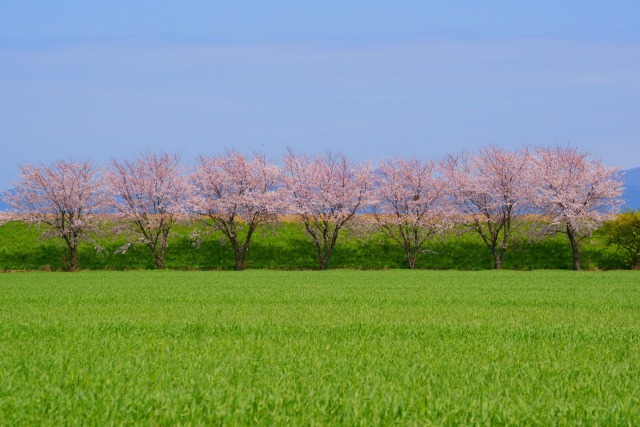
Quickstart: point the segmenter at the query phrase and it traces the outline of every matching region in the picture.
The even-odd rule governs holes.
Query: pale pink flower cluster
[[[407,158],[388,159],[381,161],[375,183],[375,202],[374,217],[384,234],[396,241],[403,249],[410,268],[416,268],[418,254],[423,250],[428,238],[443,231],[453,223],[453,212],[451,206],[446,197],[444,181],[438,173],[438,165],[433,161],[425,161],[412,157]]]
[[[532,210],[533,181],[530,172],[530,155],[527,149],[509,151],[496,147],[481,148],[476,154],[462,153],[456,156],[448,155],[442,163],[442,169],[445,179],[445,184],[451,203],[460,216],[459,220],[467,225],[479,235],[492,253],[495,268],[501,268],[511,233],[512,220],[517,215]]]
[[[265,157],[255,153],[249,157],[230,149],[225,155],[214,157],[199,157],[197,167],[190,177],[191,189],[189,204],[191,211],[205,227],[221,231],[231,243],[234,253],[237,269],[243,269],[251,237],[259,225],[287,211],[286,196],[282,187],[283,173],[279,167],[268,162]]]
[[[139,237],[138,242],[146,244],[153,254],[157,268],[162,268],[171,230],[180,215],[186,215],[189,192],[186,176],[178,155],[160,154],[145,152],[133,161],[122,161],[112,160],[110,167],[103,171],[107,184],[114,197],[112,203],[116,217],[120,219],[118,232],[133,233]],[[131,242],[129,239],[121,251],[125,251]]]
[[[296,155],[290,150],[283,159],[285,174],[284,183],[287,193],[289,211],[300,217],[309,236],[315,247],[320,269],[326,269],[336,243],[340,231],[354,216],[358,211],[372,204],[373,172],[369,164],[355,164],[347,159],[341,154],[328,153],[323,156]]]
[[[598,227],[612,214],[618,211],[623,202],[621,196],[623,188],[619,170],[615,168],[609,168],[573,147],[542,147],[536,149],[532,161],[532,186],[534,193],[534,203],[546,217],[551,227],[558,227],[557,231],[566,233],[572,246],[574,269],[580,269],[579,250],[579,241],[590,236],[593,230]]]
[[[59,161],[49,165],[38,166],[28,163],[20,166],[21,175],[12,190],[5,193],[3,198],[15,211],[9,217],[35,223],[47,224],[48,228],[43,237],[58,237],[64,240],[69,251],[69,270],[74,271],[78,268],[77,251],[80,240],[87,237],[96,227],[96,215],[107,210],[110,201],[98,171],[90,162],[76,162]]]

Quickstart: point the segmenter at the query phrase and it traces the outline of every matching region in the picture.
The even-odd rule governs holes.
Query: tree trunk
[[[237,253],[235,257],[235,268],[237,271],[241,271],[244,270],[245,266],[244,258],[244,254],[239,254]]]
[[[70,248],[69,246],[69,272],[73,272],[77,271],[78,267],[77,251],[77,247],[75,247],[71,246]]]
[[[324,247],[320,244],[317,244],[317,257],[319,264],[320,270],[327,270],[328,265],[330,258],[332,254],[332,248],[328,248],[326,244]]]
[[[405,247],[406,260],[407,260],[410,269],[414,269],[416,268],[417,260],[417,253],[415,253],[409,248]]]
[[[567,235],[570,241],[572,251],[573,259],[573,268],[576,272],[580,270],[579,245],[574,232],[571,227],[567,224]]]
[[[503,261],[502,257],[499,255],[498,254],[495,258],[494,264],[494,268],[498,270],[500,270],[502,269]]]
[[[239,271],[244,270],[245,266],[245,259],[248,248],[248,241],[250,238],[250,233],[246,242],[241,246],[236,235],[230,233],[228,236],[231,242],[234,253],[235,265],[235,270]]]
[[[408,260],[410,270],[411,269],[416,269],[416,261],[413,257],[409,257]]]
[[[580,266],[579,251],[577,247],[577,244],[572,242],[573,262],[573,268],[576,272],[580,270]]]
[[[494,269],[501,270],[503,262],[503,258],[497,248],[493,247],[491,249],[494,259]]]
[[[156,269],[160,269],[159,270],[163,269],[164,265],[164,253],[162,253],[154,252],[155,265]]]

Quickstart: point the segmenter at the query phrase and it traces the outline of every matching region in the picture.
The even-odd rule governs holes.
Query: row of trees
[[[571,243],[575,270],[580,268],[579,243],[621,206],[622,183],[619,170],[607,167],[576,147],[527,147],[515,150],[492,147],[448,156],[439,162],[412,157],[382,160],[375,170],[370,163],[354,163],[338,152],[312,156],[286,152],[280,167],[255,152],[248,156],[231,149],[221,156],[200,156],[193,167],[187,168],[176,154],[145,152],[133,160],[112,160],[108,167],[100,168],[89,162],[59,161],[49,165],[23,164],[15,187],[1,196],[13,209],[11,219],[47,224],[47,236],[62,238],[68,247],[70,271],[78,269],[77,250],[81,239],[91,240],[103,227],[98,220],[108,213],[115,234],[126,236],[123,252],[132,244],[146,244],[154,256],[156,268],[162,268],[171,230],[179,218],[189,217],[195,220],[201,233],[222,232],[233,248],[237,270],[243,270],[252,235],[264,224],[276,221],[283,215],[295,215],[302,224],[315,248],[319,269],[326,269],[342,229],[355,220],[372,223],[402,247],[409,267],[415,269],[418,255],[427,248],[430,239],[458,223],[480,235],[493,257],[495,269],[501,268],[514,227],[528,214],[537,214],[545,219],[544,233],[564,232]]]

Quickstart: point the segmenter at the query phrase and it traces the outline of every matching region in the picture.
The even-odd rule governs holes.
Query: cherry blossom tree
[[[187,179],[180,162],[180,156],[173,154],[145,152],[132,161],[122,161],[112,160],[110,166],[104,173],[113,196],[113,209],[120,220],[117,231],[126,233],[127,243],[120,249],[123,253],[132,243],[141,243],[147,245],[153,255],[156,268],[162,270],[170,233],[178,218],[186,213],[186,203],[188,199],[188,190]]]
[[[426,243],[429,238],[445,229],[450,223],[450,217],[445,200],[445,190],[442,179],[438,178],[436,162],[430,161],[423,161],[414,157],[405,159],[383,160],[380,165],[376,181],[375,198],[377,202],[374,217],[384,234],[399,244],[403,249],[410,268],[415,269],[418,255],[424,248]]]
[[[68,248],[68,269],[75,272],[78,268],[78,246],[81,240],[92,240],[91,235],[98,230],[98,214],[104,211],[109,203],[97,170],[91,162],[76,162],[58,161],[50,165],[35,165],[27,163],[20,166],[21,173],[12,191],[5,193],[2,199],[13,208],[12,219],[47,225],[47,229],[42,237],[61,238]]]
[[[194,187],[190,202],[194,213],[200,217],[200,222],[206,226],[222,232],[230,242],[234,252],[236,270],[244,270],[245,260],[252,235],[261,224],[276,218],[277,214],[282,212],[284,207],[281,184],[282,172],[278,166],[268,163],[265,157],[254,153],[249,157],[231,149],[224,155],[217,157],[199,157],[197,169],[191,177],[191,182]]]
[[[315,248],[320,269],[325,270],[335,247],[341,229],[352,219],[358,210],[370,203],[373,176],[369,165],[356,165],[349,161],[341,154],[328,153],[323,156],[296,155],[290,149],[283,159],[285,174],[284,182],[288,195],[290,211],[299,216]]]
[[[587,237],[613,213],[617,212],[622,203],[621,195],[623,186],[619,170],[607,167],[599,161],[590,158],[588,154],[570,146],[562,147],[537,147],[533,160],[533,178],[536,184],[535,204],[542,214],[548,218],[552,230],[567,234],[571,246],[573,258],[573,269],[580,270],[580,242]]]
[[[494,260],[494,268],[501,269],[512,231],[512,224],[515,216],[526,211],[530,205],[532,190],[529,175],[529,155],[526,149],[510,151],[497,147],[480,148],[476,154],[462,153],[456,156],[450,155],[443,160],[441,166],[446,179],[446,184],[453,204],[461,215],[461,221],[478,234],[491,252]]]

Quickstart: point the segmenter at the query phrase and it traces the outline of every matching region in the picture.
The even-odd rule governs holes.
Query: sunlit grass
[[[247,267],[258,269],[318,269],[313,245],[306,236],[301,224],[294,222],[283,222],[274,227],[261,230],[254,235],[247,257]],[[52,240],[39,240],[40,230],[21,223],[13,222],[0,226],[0,270],[64,270],[66,251],[63,243]],[[356,233],[346,230],[340,237],[328,268],[383,269],[407,268],[407,263],[399,246],[379,233]],[[231,245],[224,242],[220,233],[210,234],[198,248],[190,240],[191,226],[180,224],[175,227],[169,242],[165,265],[168,269],[193,270],[233,270],[235,266]],[[493,262],[489,251],[477,235],[453,233],[442,239],[435,239],[418,258],[418,268],[434,269],[484,270],[492,268]],[[514,238],[507,251],[504,263],[505,269],[572,269],[571,249],[565,235],[555,235],[542,240]],[[122,237],[114,237],[108,235],[98,240],[104,250],[98,254],[89,243],[81,244],[79,251],[80,269],[136,270],[154,268],[154,261],[150,251],[144,246],[133,246],[124,255],[113,253],[125,243]],[[598,237],[584,240],[582,252],[582,268],[587,269],[629,269],[624,254],[604,245]]]
[[[635,272],[472,272],[350,271],[304,272],[250,271],[241,272],[109,272],[0,274],[0,420],[7,424],[38,425],[95,424],[288,424],[484,424],[637,425],[640,420],[640,276]]]

